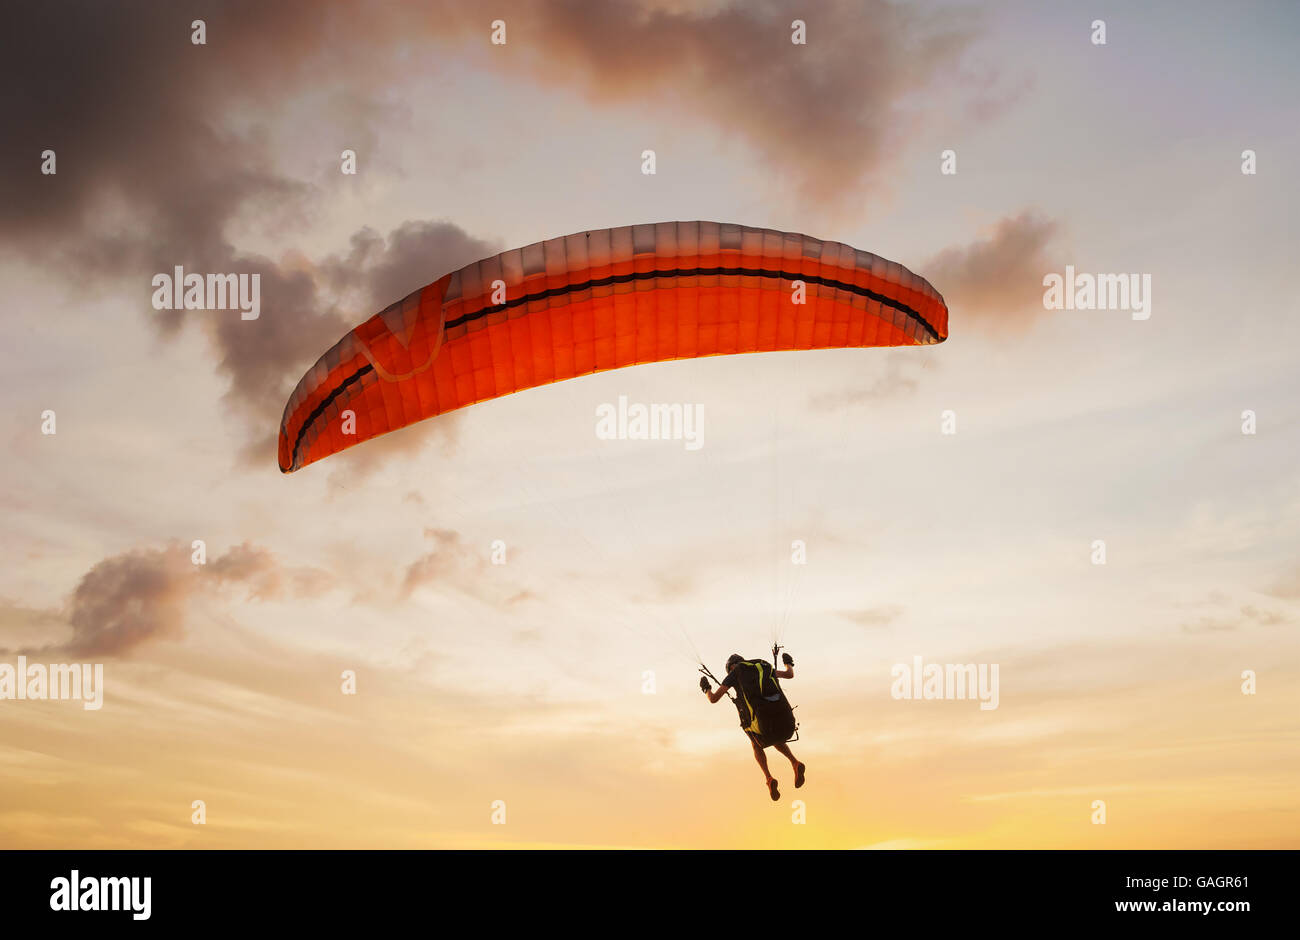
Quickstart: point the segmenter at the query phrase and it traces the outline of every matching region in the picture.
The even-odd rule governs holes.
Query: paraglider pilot
[[[733,689],[737,694],[733,701],[740,715],[740,723],[750,740],[755,758],[763,773],[772,800],[779,800],[778,782],[770,773],[764,751],[768,746],[773,747],[790,761],[795,773],[795,788],[802,787],[805,777],[805,765],[797,760],[786,743],[794,736],[797,727],[791,707],[776,680],[794,678],[793,659],[788,652],[781,657],[786,669],[776,670],[772,664],[760,659],[748,660],[735,653],[726,662],[726,676],[713,691],[707,677],[701,678],[700,687],[711,703],[717,703]]]

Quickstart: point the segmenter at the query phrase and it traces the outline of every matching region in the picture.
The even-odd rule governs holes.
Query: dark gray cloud
[[[226,225],[253,201],[260,215],[306,212],[312,187],[279,171],[256,126],[300,94],[334,89],[338,112],[331,117],[345,139],[382,141],[369,121],[387,114],[376,93],[410,68],[402,62],[411,45],[423,40],[451,52],[487,49],[488,17],[477,3],[387,4],[316,3],[311,0],[196,0],[188,5],[130,0],[114,3],[57,1],[17,6],[6,13],[6,33],[21,39],[0,62],[7,144],[0,153],[0,239],[9,249],[47,262],[53,253],[77,258],[84,276],[166,270],[183,250],[189,263],[216,271],[236,250],[226,240]],[[505,2],[499,12],[510,24],[510,49],[492,65],[588,96],[598,104],[633,104],[671,119],[695,117],[746,140],[780,179],[792,179],[804,191],[828,201],[879,175],[910,119],[909,97],[952,71],[974,36],[973,24],[961,13],[929,14],[881,0],[805,4],[765,2],[672,7],[647,0]],[[59,152],[59,175],[43,178],[35,173],[41,149]],[[807,21],[808,45],[792,45],[790,23],[797,18]],[[190,43],[191,20],[207,23],[207,45]],[[109,207],[136,223],[124,228]]]
[[[330,118],[342,139],[383,144],[374,122],[393,119],[379,93],[408,71],[411,45],[450,52],[487,49],[489,15],[476,3],[392,4],[317,3],[312,0],[198,0],[185,4],[145,0],[55,0],[7,9],[4,31],[13,41],[0,63],[4,144],[0,148],[0,251],[48,267],[74,288],[138,291],[142,308],[164,337],[196,321],[210,338],[216,369],[228,379],[227,405],[248,430],[244,458],[273,460],[274,429],[289,390],[303,370],[353,324],[439,275],[498,249],[445,222],[409,221],[384,238],[367,227],[357,232],[347,249],[325,260],[287,264],[235,245],[235,224],[254,223],[287,238],[309,225],[321,197],[307,171],[281,167],[264,131],[294,100],[324,93],[338,106]],[[946,72],[971,41],[970,25],[958,16],[930,16],[881,0],[785,5],[766,1],[695,8],[636,0],[504,3],[511,46],[492,63],[527,79],[585,95],[599,105],[642,107],[666,120],[697,119],[745,140],[775,175],[824,205],[878,179],[907,123],[909,97]],[[149,278],[180,263],[191,271],[259,273],[263,285],[260,318],[192,317],[144,308]],[[808,46],[791,45],[790,24],[795,17],[808,21]],[[58,154],[57,176],[39,174],[40,153],[49,147]],[[191,22],[206,22],[207,45],[191,44]]]
[[[359,292],[362,305],[379,309],[428,283],[436,277],[502,250],[504,245],[470,237],[458,226],[446,221],[408,221],[390,232],[387,238],[367,226],[351,236],[348,251],[331,257],[318,266],[320,278],[334,290]]]
[[[357,322],[393,300],[493,249],[447,222],[409,222],[385,238],[366,228],[357,234],[348,253],[321,262],[285,264],[240,250],[228,240],[232,223],[252,212],[270,226],[279,217],[308,218],[316,195],[312,186],[279,173],[257,130],[237,131],[235,113],[294,95],[313,82],[328,63],[341,70],[369,57],[383,64],[382,50],[399,37],[402,16],[391,11],[362,17],[358,7],[305,2],[61,3],[23,5],[6,12],[6,33],[24,38],[0,63],[7,145],[0,150],[0,249],[68,274],[77,287],[130,289],[146,302],[150,277],[180,264],[192,271],[257,273],[261,281],[262,313],[256,321],[232,316],[191,317],[209,336],[219,372],[229,379],[226,402],[249,430],[244,459],[273,461],[276,426],[289,391],[307,366]],[[343,131],[351,125],[364,137],[365,82],[353,108],[336,116]],[[147,311],[162,336],[173,335],[185,321],[183,313]],[[57,176],[39,175],[40,153],[47,148],[57,152]],[[206,20],[208,45],[190,43],[192,20]],[[347,310],[334,300],[344,287],[365,305]],[[376,65],[363,73],[373,83],[384,71]],[[340,35],[347,37],[347,50],[337,49]]]
[[[74,277],[154,273],[182,261],[207,268],[229,259],[232,249],[223,236],[226,223],[251,199],[270,207],[303,197],[304,187],[273,172],[269,155],[254,137],[231,130],[227,113],[240,102],[294,75],[297,54],[322,38],[332,16],[308,15],[315,5],[303,2],[260,3],[66,2],[18,5],[6,11],[6,33],[15,39],[0,62],[7,144],[0,151],[0,238],[8,250],[45,262],[65,265]],[[209,45],[197,47],[190,42],[190,22],[197,17],[208,20]],[[37,172],[41,151],[48,147],[58,154],[58,174],[44,177]],[[287,40],[279,51],[273,37]]]

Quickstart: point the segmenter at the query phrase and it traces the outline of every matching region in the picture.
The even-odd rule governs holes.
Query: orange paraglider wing
[[[508,251],[467,266],[420,289],[349,332],[303,376],[286,405],[279,434],[279,467],[287,473],[368,439],[442,413],[532,387],[605,370],[673,359],[768,351],[933,344],[948,337],[947,307],[930,284],[900,265],[850,247],[801,235],[713,222],[668,222],[589,231]],[[794,303],[793,281],[805,282],[805,303]],[[353,412],[356,433],[344,433],[343,411]]]

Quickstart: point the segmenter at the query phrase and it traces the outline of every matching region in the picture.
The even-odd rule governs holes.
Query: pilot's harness
[[[699,672],[711,679],[718,686],[722,688],[723,684],[703,663],[700,663]],[[782,647],[775,644],[772,649],[773,657],[773,668],[775,672],[779,660],[779,653]],[[786,743],[799,740],[798,733],[798,724],[797,719],[794,723],[794,733],[792,737],[788,738]],[[757,710],[746,702],[749,712],[751,721],[757,721]],[[772,681],[780,689],[777,679],[773,676]],[[738,703],[728,694],[728,698],[739,707]],[[737,695],[743,695],[742,690],[737,690]],[[797,706],[790,705],[792,713]],[[760,673],[760,692],[761,690],[761,671]],[[790,703],[787,695],[786,702]],[[780,690],[783,696],[784,691]]]

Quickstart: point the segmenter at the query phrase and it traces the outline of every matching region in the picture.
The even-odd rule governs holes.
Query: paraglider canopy
[[[365,321],[342,338],[303,376],[286,404],[279,433],[279,467],[287,473],[376,436],[449,411],[544,384],[616,368],[675,359],[769,351],[934,344],[947,338],[948,314],[942,297],[923,279],[895,263],[852,247],[802,235],[714,222],[669,222],[587,231],[504,252],[447,274]]]

